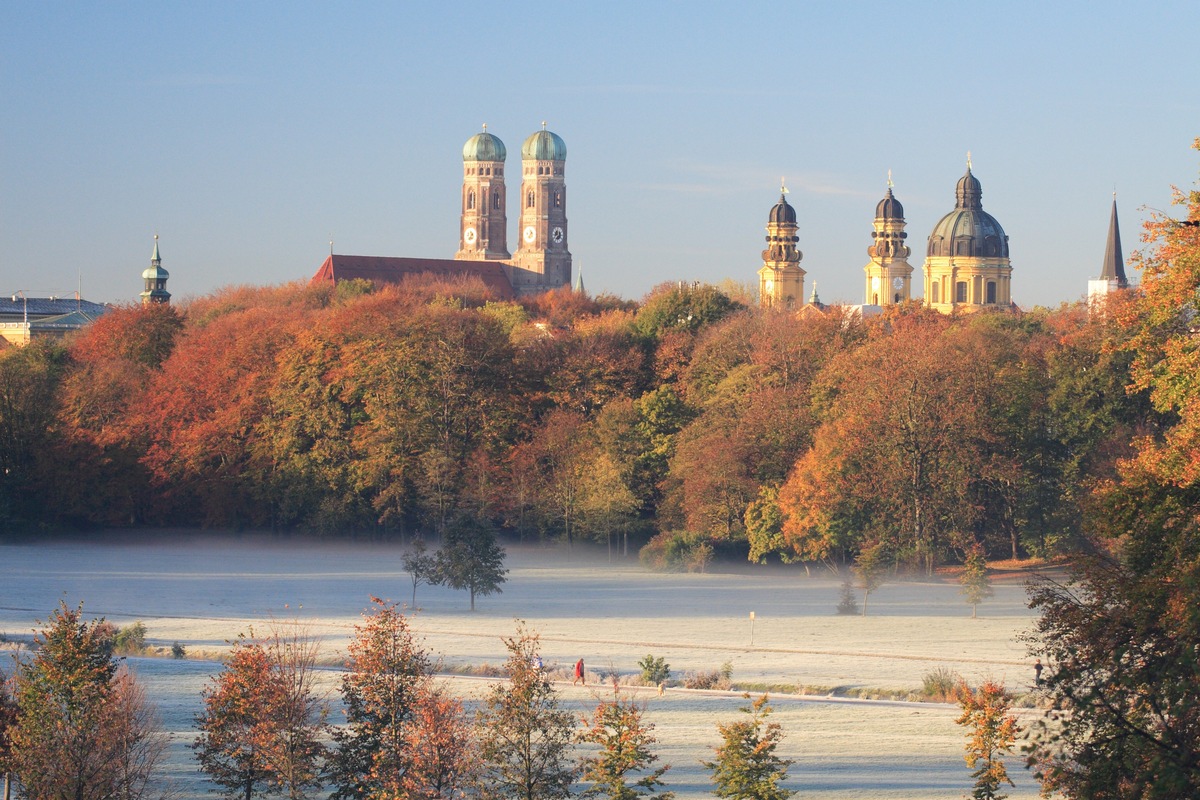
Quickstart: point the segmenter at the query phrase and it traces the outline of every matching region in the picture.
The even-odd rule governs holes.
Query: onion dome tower
[[[1128,280],[1125,272],[1122,248],[1119,230],[1115,191],[1114,193],[1108,235],[1102,268],[1099,278],[1088,281],[1088,304],[1094,303],[1102,297],[1129,288]]]
[[[572,259],[568,247],[568,231],[566,211],[565,172],[566,147],[561,137],[547,130],[543,121],[541,129],[527,138],[522,145],[522,179],[518,250],[512,258],[511,283],[518,294],[533,294],[571,284]]]
[[[504,179],[505,146],[499,138],[489,133],[485,124],[482,131],[469,139],[463,147],[463,165],[464,169],[460,232],[460,247],[454,257],[458,260],[506,260],[511,257],[507,247],[506,191]]]
[[[162,268],[157,233],[154,237],[154,245],[150,267],[142,272],[144,283],[144,290],[140,295],[143,306],[153,304],[169,304],[171,295],[166,289],[166,284],[169,277],[168,271]]]
[[[891,175],[889,170],[886,195],[877,205],[872,235],[873,243],[868,249],[870,261],[864,268],[865,278],[864,305],[883,306],[905,302],[911,298],[911,280],[913,269],[907,259],[912,252],[905,242],[907,237],[903,205],[893,196]]]
[[[980,181],[972,175],[970,157],[968,153],[967,171],[956,186],[956,207],[937,223],[928,239],[927,256],[924,265],[924,295],[927,306],[946,313],[994,308],[1009,308],[1011,304],[1011,268],[1008,237],[996,219],[982,209]]]
[[[804,302],[804,279],[806,272],[799,266],[804,254],[797,248],[798,237],[795,209],[785,200],[788,191],[781,180],[781,193],[779,201],[770,211],[767,225],[766,248],[762,253],[763,265],[758,272],[760,279],[760,305],[765,308],[788,309],[800,307]]]

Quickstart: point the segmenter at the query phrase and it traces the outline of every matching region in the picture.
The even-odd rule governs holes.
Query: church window
[[[967,282],[963,281],[956,282],[956,298],[955,302],[960,303],[967,303],[967,293],[968,287]]]
[[[554,194],[554,207],[562,207],[562,195],[561,191],[556,191]]]
[[[467,209],[472,211],[475,207],[475,193],[472,191],[468,193],[467,204]]]
[[[535,198],[534,193],[531,189],[527,194],[527,198],[526,205],[529,208],[533,208]]]
[[[940,303],[940,294],[939,290],[940,288],[939,283],[935,282],[931,285],[931,302],[935,304]]]
[[[497,210],[501,208],[501,198],[500,194],[498,190],[493,191],[493,208]]]
[[[986,285],[986,302],[989,304],[994,304],[997,302],[996,297],[996,283],[993,281],[988,281]]]
[[[879,298],[878,294],[873,294],[871,304],[874,305],[878,305],[879,303]]]

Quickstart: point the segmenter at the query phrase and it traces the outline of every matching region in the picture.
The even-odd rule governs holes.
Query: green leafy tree
[[[863,593],[862,616],[866,616],[869,596],[884,583],[890,564],[890,551],[885,543],[877,543],[863,549],[855,563],[854,570]]]
[[[794,761],[778,757],[776,750],[783,737],[781,725],[766,722],[771,711],[765,694],[740,710],[751,718],[741,721],[716,725],[724,742],[715,748],[715,760],[703,764],[710,771],[716,797],[732,800],[786,800],[796,792],[778,785],[787,778],[787,769]],[[743,698],[750,699],[750,694],[743,694]]]
[[[461,517],[447,528],[437,559],[439,580],[451,588],[469,591],[471,611],[475,610],[476,595],[485,596],[501,592],[507,570],[503,566],[505,551],[497,541],[495,533],[484,522],[472,517]]]
[[[508,800],[562,800],[571,796],[571,787],[579,773],[573,758],[573,743],[577,729],[572,714],[560,707],[558,697],[543,671],[535,668],[534,661],[539,653],[539,636],[519,622],[515,636],[503,639],[509,654],[506,665],[507,681],[495,685],[488,694],[477,714],[481,771],[479,782],[481,797]]]
[[[965,760],[976,781],[971,797],[977,800],[1003,800],[1007,795],[999,793],[1003,784],[1013,785],[1007,773],[1003,757],[1011,752],[1019,730],[1016,718],[1010,712],[1010,702],[1003,685],[987,679],[975,690],[962,681],[954,693],[962,711],[956,722],[968,730]]]
[[[670,666],[663,657],[656,657],[649,653],[637,663],[641,667],[643,680],[653,684],[661,683],[670,677]]]
[[[116,797],[129,799],[144,797],[153,791],[151,778],[161,758],[163,741],[155,716],[133,676],[120,667],[112,655],[111,640],[101,620],[84,621],[81,607],[71,609],[62,603],[36,638],[37,650],[35,657],[19,664],[13,685],[17,709],[16,718],[8,733],[8,768],[16,775],[25,797],[35,800],[105,800]]]
[[[652,766],[659,758],[651,750],[656,741],[652,733],[654,726],[643,721],[645,706],[634,700],[617,696],[610,700],[601,701],[580,736],[580,741],[599,746],[599,752],[584,759],[582,781],[593,784],[582,793],[582,797],[612,800],[635,800],[646,796],[669,800],[674,797],[674,793],[661,790],[663,774],[669,769],[669,764],[656,768]]]
[[[972,607],[972,618],[976,618],[978,604],[993,594],[993,590],[988,576],[986,559],[981,545],[975,544],[968,550],[960,580],[963,595]]]
[[[355,636],[349,644],[347,670],[342,680],[342,693],[345,704],[346,725],[334,732],[336,749],[331,770],[335,790],[331,796],[336,800],[383,796],[402,796],[406,778],[414,760],[411,729],[420,702],[426,691],[431,668],[427,653],[417,643],[406,620],[395,604],[372,597],[373,609],[355,629]]]
[[[246,800],[273,794],[278,777],[271,761],[272,750],[276,745],[281,725],[276,713],[284,703],[284,687],[273,670],[269,655],[259,642],[243,637],[233,642],[233,650],[223,669],[202,692],[203,710],[196,716],[197,738],[192,745],[201,769],[211,781],[221,787],[224,797]]]

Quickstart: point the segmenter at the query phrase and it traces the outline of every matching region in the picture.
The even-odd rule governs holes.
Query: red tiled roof
[[[311,283],[334,282],[343,280],[364,279],[383,284],[398,284],[410,275],[431,274],[441,277],[474,276],[479,278],[498,299],[513,299],[515,293],[501,262],[491,261],[468,261],[448,259],[424,259],[418,258],[362,256],[331,254],[311,279]]]

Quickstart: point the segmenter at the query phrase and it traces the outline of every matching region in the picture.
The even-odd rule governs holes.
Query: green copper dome
[[[551,160],[564,161],[566,157],[566,147],[561,137],[544,129],[536,132],[526,139],[522,147],[522,160]]]
[[[471,137],[463,147],[463,161],[478,161],[503,162],[506,158],[506,148],[499,138],[485,130]]]

